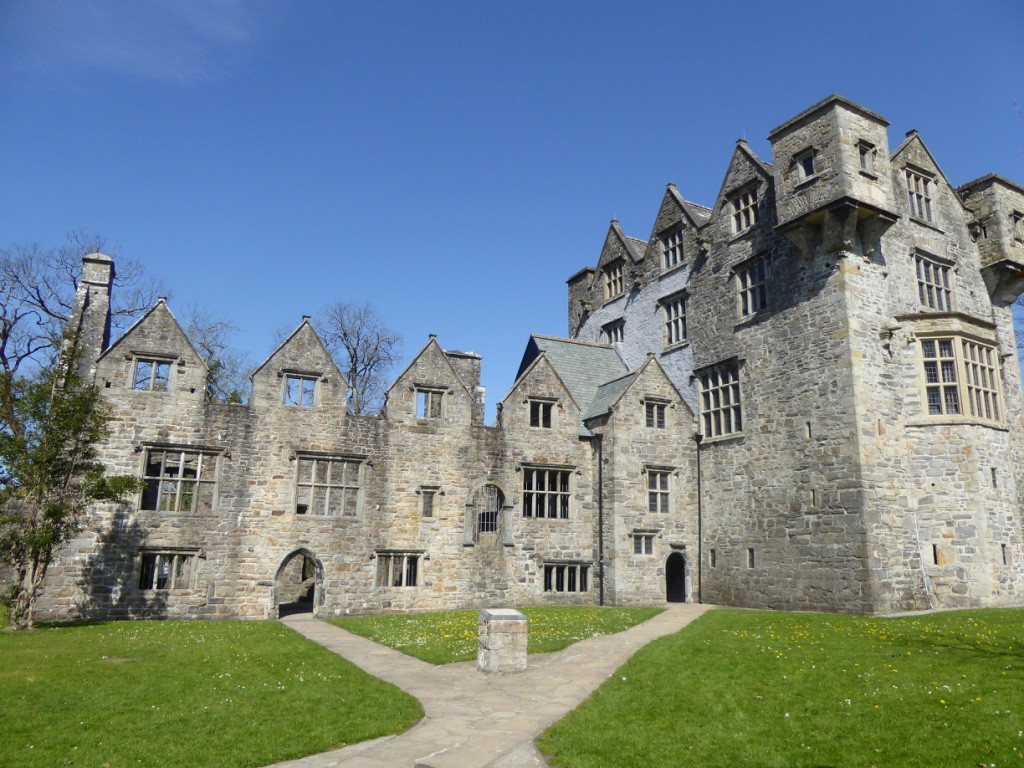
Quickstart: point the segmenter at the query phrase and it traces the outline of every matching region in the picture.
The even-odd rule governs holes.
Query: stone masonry
[[[738,142],[713,206],[694,205],[669,184],[647,240],[630,237],[613,221],[597,263],[569,278],[569,338],[533,335],[494,426],[484,425],[479,356],[442,348],[433,336],[394,381],[380,416],[349,415],[347,382],[307,318],[255,372],[248,405],[212,403],[206,397],[206,367],[163,300],[112,344],[108,329],[113,262],[98,253],[86,258],[72,325],[83,351],[83,370],[101,389],[113,415],[103,455],[110,472],[144,477],[145,490],[124,505],[96,505],[78,538],[58,553],[38,605],[40,618],[177,617],[268,618],[294,602],[322,616],[369,612],[540,604],[656,604],[667,600],[867,613],[946,607],[1024,604],[1022,397],[1010,306],[1024,288],[1024,189],[995,174],[953,188],[915,131],[891,151],[883,117],[834,95],[771,131],[771,164]]]

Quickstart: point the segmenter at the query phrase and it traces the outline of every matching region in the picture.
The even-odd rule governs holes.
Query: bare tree
[[[239,350],[232,345],[229,337],[239,329],[229,321],[216,317],[210,310],[193,303],[188,309],[184,321],[184,330],[208,366],[208,372],[206,396],[209,401],[232,403],[244,403],[248,401],[251,384],[250,376],[254,367],[248,354]]]
[[[16,376],[21,369],[38,369],[50,362],[61,342],[66,324],[70,316],[81,275],[83,256],[108,249],[103,237],[72,231],[62,247],[45,249],[36,244],[11,246],[0,250],[0,367],[5,375]],[[112,299],[112,326],[122,330],[154,304],[158,296],[167,294],[160,282],[145,276],[141,264],[133,260],[118,261]]]
[[[382,407],[387,381],[386,377],[400,350],[402,339],[401,335],[386,326],[377,309],[370,303],[360,305],[346,302],[327,305],[320,311],[318,325],[325,343],[338,362],[347,379],[351,391],[349,409],[354,414],[376,413]]]

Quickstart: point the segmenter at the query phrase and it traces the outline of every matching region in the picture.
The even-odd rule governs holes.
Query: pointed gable
[[[346,406],[347,383],[331,354],[307,317],[303,317],[302,322],[252,374],[253,385],[252,404],[256,406],[295,406],[303,408]]]
[[[473,394],[433,335],[427,343],[386,392],[385,415],[388,419],[407,421],[422,421],[426,423],[465,424],[471,423],[474,399]]]
[[[615,350],[609,346],[539,335],[531,336],[517,375],[517,382],[538,356],[543,354],[566,387],[581,412],[585,414],[602,383],[621,376],[627,372],[627,368]],[[580,427],[582,433],[589,434],[581,422]]]
[[[742,138],[737,143],[715,203],[712,214],[718,236],[725,239],[752,228],[766,219],[772,179],[772,167],[756,156]]]
[[[97,379],[105,382],[106,386],[151,391],[167,391],[205,397],[207,366],[188,338],[162,297],[147,313],[126,330],[124,334],[101,354],[97,362]]]
[[[949,216],[955,217],[958,223],[966,214],[961,197],[950,183],[916,130],[911,130],[904,141],[892,152],[890,161],[893,172],[898,208],[912,218],[942,227]]]

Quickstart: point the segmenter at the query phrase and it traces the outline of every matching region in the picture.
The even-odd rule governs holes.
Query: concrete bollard
[[[478,669],[486,674],[523,672],[527,667],[528,620],[524,613],[511,609],[480,609],[478,616]]]

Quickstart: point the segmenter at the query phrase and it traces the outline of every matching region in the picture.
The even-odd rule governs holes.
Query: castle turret
[[[991,296],[1005,304],[1012,304],[1024,291],[1024,188],[995,174],[990,174],[962,186],[957,190],[965,206],[973,217],[969,224],[971,236],[978,246],[983,276]]]
[[[79,352],[78,363],[78,373],[85,381],[92,381],[97,358],[110,345],[111,309],[110,305],[111,287],[115,274],[114,263],[109,256],[99,253],[91,253],[83,258],[82,272],[68,324],[68,329]]]
[[[841,251],[869,255],[881,236],[898,217],[894,212],[892,184],[888,168],[887,120],[839,96],[833,95],[773,130],[768,137],[772,144],[773,170],[777,198],[778,228],[808,259],[819,246],[828,254]]]

